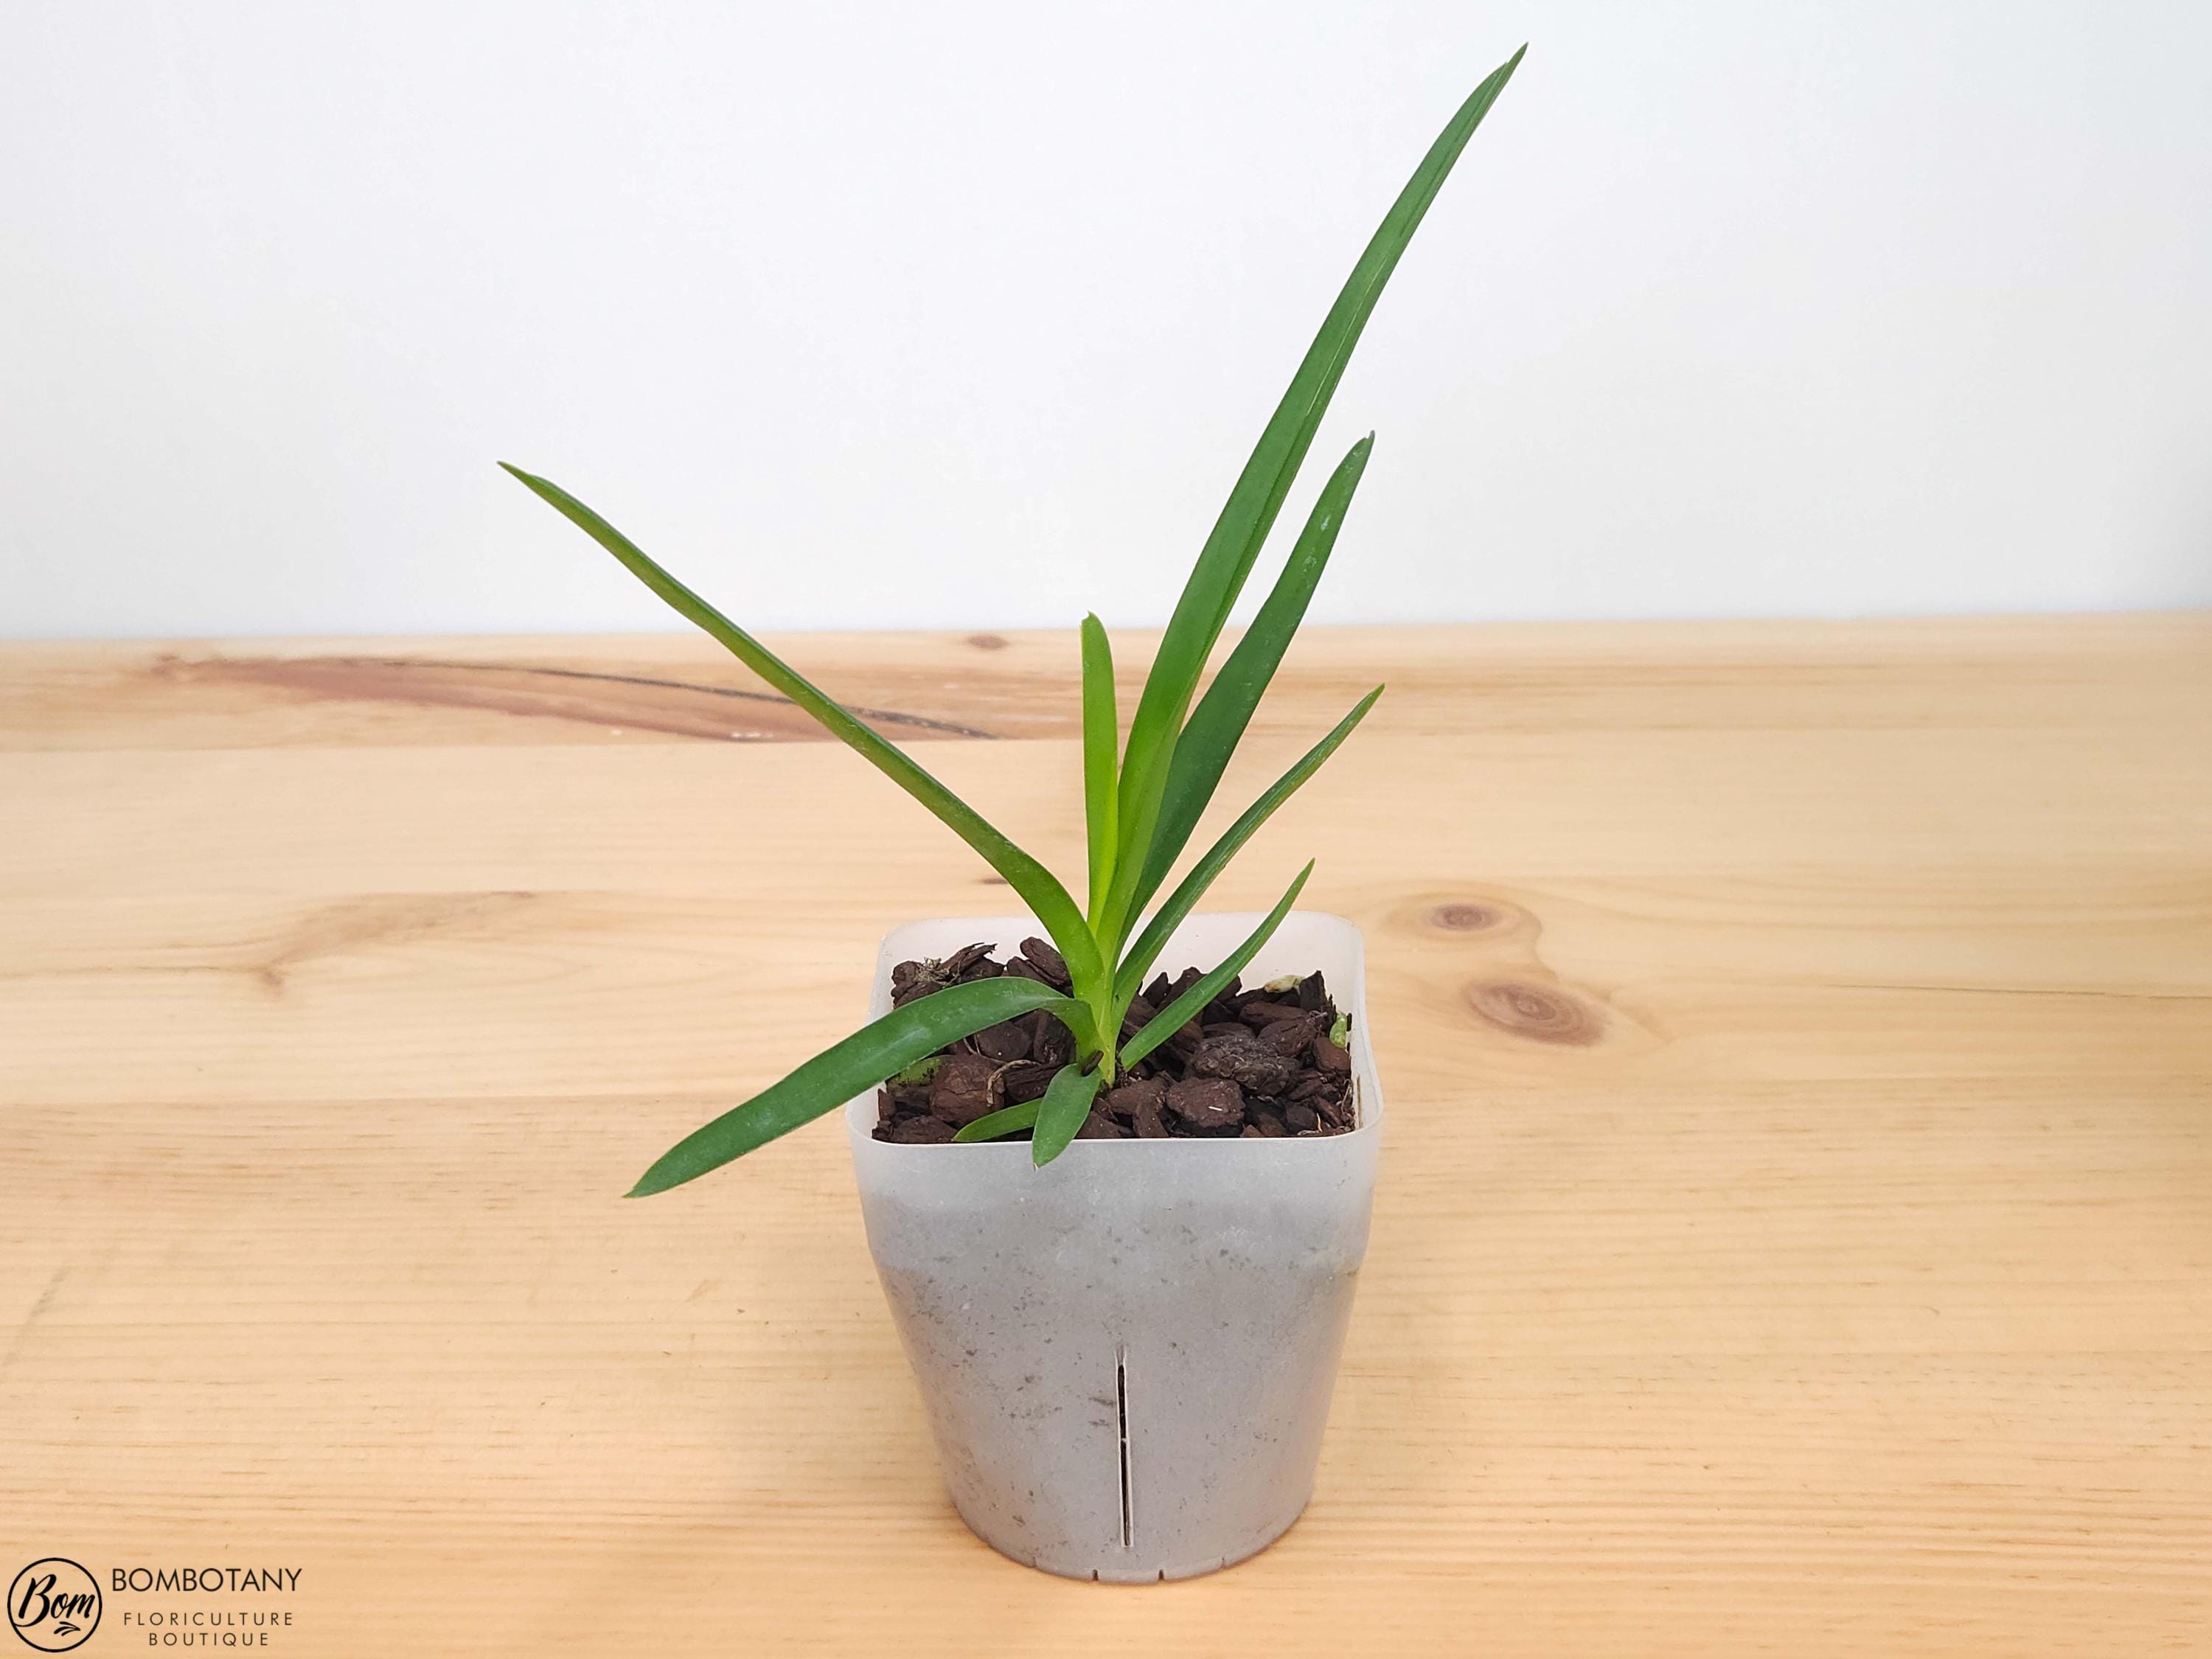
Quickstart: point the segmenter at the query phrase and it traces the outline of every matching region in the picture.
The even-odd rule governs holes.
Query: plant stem
[[[1090,1008],[1099,1045],[1098,1065],[1102,1089],[1113,1082],[1120,1036],[1121,1015],[1116,1010],[1112,965],[1114,956],[1105,939],[1097,940],[1106,968],[1098,979],[1082,990],[1081,999]]]

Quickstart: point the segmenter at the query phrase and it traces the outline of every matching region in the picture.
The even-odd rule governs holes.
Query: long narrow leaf
[[[1036,1008],[1048,1009],[1066,1022],[1088,1024],[1088,1009],[1034,980],[1010,975],[951,986],[905,1004],[816,1056],[763,1091],[685,1137],[651,1166],[629,1195],[656,1194],[696,1178],[828,1112],[948,1043]]]
[[[1521,61],[1525,46],[1480,84],[1432,145],[1388,213],[1346,282],[1243,471],[1200,554],[1173,613],[1132,723],[1121,776],[1121,862],[1105,920],[1109,936],[1127,918],[1155,824],[1175,744],[1203,666],[1287,493],[1381,291],[1452,167]]]
[[[1185,846],[1302,620],[1334,548],[1373,446],[1371,432],[1347,453],[1321,493],[1288,561],[1251,625],[1208,687],[1176,741],[1157,823],[1129,910],[1139,912],[1161,884]]]
[[[1042,865],[1008,840],[927,770],[859,720],[661,567],[589,507],[550,481],[501,462],[502,467],[599,543],[673,609],[708,633],[769,683],[896,782],[961,836],[1000,874],[1045,927],[1079,980],[1102,971],[1097,951],[1085,918],[1062,884]]]
[[[1084,1071],[1069,1065],[1055,1073],[1039,1104],[1032,1144],[1032,1162],[1036,1168],[1047,1164],[1063,1152],[1081,1127],[1102,1083],[1102,1075],[1098,1070]]]
[[[1116,975],[1115,1004],[1125,1007],[1173,933],[1228,863],[1272,814],[1331,756],[1370,711],[1384,690],[1379,685],[1357,705],[1338,725],[1257,799],[1197,863],[1152,918],[1121,963]]]
[[[956,1143],[969,1143],[993,1139],[1033,1127],[1037,1121],[1039,1107],[1037,1100],[1012,1105],[985,1115],[959,1129],[952,1137]]]
[[[1280,924],[1316,866],[1310,860],[1275,907],[1233,954],[1153,1018],[1121,1048],[1120,1060],[1124,1066],[1138,1062],[1195,1018],[1223,988],[1244,968]]]
[[[1117,713],[1110,644],[1100,619],[1094,613],[1085,617],[1081,633],[1083,744],[1089,860],[1088,902],[1094,923],[1103,909],[1116,860],[1118,737]]]

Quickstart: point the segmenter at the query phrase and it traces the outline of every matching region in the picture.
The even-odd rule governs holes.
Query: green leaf
[[[1037,1121],[1039,1103],[1032,1101],[1006,1107],[979,1118],[957,1131],[953,1137],[954,1142],[965,1143],[988,1140],[1033,1127]]]
[[[1090,1025],[1088,1009],[1036,981],[1010,975],[951,986],[908,1002],[816,1056],[770,1087],[684,1138],[652,1165],[628,1195],[647,1195],[687,1182],[830,1111],[947,1044],[1035,1009],[1046,1008],[1064,1020]]]
[[[1525,54],[1525,46],[1480,84],[1432,145],[1363,252],[1237,482],[1177,602],[1132,721],[1122,770],[1120,810],[1120,865],[1105,917],[1106,933],[1112,938],[1136,906],[1132,900],[1158,817],[1174,747],[1206,659],[1286,495],[1379,295],[1455,162]]]
[[[1125,1067],[1139,1061],[1196,1017],[1222,988],[1240,972],[1272,935],[1289,911],[1315,866],[1310,860],[1272,911],[1230,957],[1152,1019],[1121,1047],[1118,1062]]]
[[[1320,768],[1370,711],[1384,690],[1379,685],[1260,797],[1209,849],[1156,913],[1123,959],[1117,972],[1115,994],[1117,1006],[1127,1006],[1170,937],[1237,852],[1278,808]]]
[[[1130,910],[1139,911],[1160,884],[1188,842],[1299,625],[1329,557],[1372,448],[1372,433],[1352,447],[1322,491],[1287,562],[1254,621],[1206,691],[1176,744],[1158,821]]]
[[[1067,1065],[1054,1075],[1038,1106],[1032,1149],[1033,1165],[1040,1168],[1049,1163],[1066,1149],[1082,1126],[1102,1083],[1102,1074],[1098,1070],[1083,1071]]]
[[[1012,842],[909,757],[874,732],[663,568],[586,504],[551,482],[502,462],[502,467],[593,538],[673,609],[708,633],[769,683],[896,782],[961,836],[1000,874],[1046,929],[1079,981],[1103,973],[1098,950],[1083,915],[1060,883],[1039,862]]]
[[[1118,723],[1110,644],[1101,621],[1093,613],[1084,619],[1081,635],[1083,742],[1089,858],[1089,902],[1093,922],[1103,909],[1116,860]]]

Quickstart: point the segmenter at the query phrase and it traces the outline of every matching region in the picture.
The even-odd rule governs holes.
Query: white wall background
[[[2010,611],[2212,604],[2212,8],[2197,0],[1705,0],[1705,3],[1276,3],[580,4],[547,0],[8,1],[0,19],[0,635],[16,636],[605,629],[670,626],[650,597],[492,465],[507,458],[562,480],[757,626],[1019,625],[1158,621],[1250,443],[1373,222],[1462,94],[1525,37],[1530,57],[1447,188],[1377,313],[1291,511],[1358,433],[1379,428],[1377,453],[1316,611],[1332,620]]]

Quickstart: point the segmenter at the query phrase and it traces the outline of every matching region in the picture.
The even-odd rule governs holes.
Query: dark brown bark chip
[[[902,1006],[921,996],[967,980],[999,976],[1002,969],[991,957],[988,945],[973,944],[963,947],[941,961],[927,959],[895,964],[891,975],[893,1006]]]
[[[1020,1104],[1042,1098],[1058,1069],[1056,1066],[1032,1061],[1013,1063],[1005,1068],[1001,1079],[1006,1104]]]
[[[1010,1021],[977,1031],[972,1039],[976,1052],[1000,1063],[1028,1059],[1030,1052],[1031,1042],[1030,1032],[1017,1022]]]
[[[1108,1091],[1103,1097],[1103,1103],[1109,1115],[1122,1121],[1133,1123],[1140,1109],[1148,1104],[1155,1115],[1166,1100],[1168,1084],[1157,1078],[1121,1084]]]
[[[1279,989],[1227,986],[1189,1023],[1132,1066],[1095,1103],[1077,1139],[1268,1138],[1346,1133],[1357,1127],[1349,1055],[1327,1038],[1339,1014],[1320,975]],[[887,1081],[878,1092],[878,1140],[935,1145],[993,1109],[1040,1100],[1060,1070],[1076,1058],[1073,1036],[1054,1015],[1039,1009],[969,1036],[943,1050],[927,1081]],[[1031,939],[1002,964],[987,945],[968,945],[945,958],[895,963],[889,976],[896,1006],[952,985],[1011,974],[1066,992],[1066,964],[1047,940]],[[1202,977],[1195,966],[1176,975],[1155,975],[1129,1011],[1124,1034],[1133,1035]]]
[[[1023,940],[1019,948],[1022,956],[1046,975],[1046,981],[1066,992],[1072,990],[1072,978],[1061,953],[1045,939],[1033,937]]]
[[[991,946],[982,943],[972,943],[957,951],[939,964],[941,978],[946,982],[963,982],[969,978],[996,977],[1002,971],[991,957]]]
[[[1233,1130],[1243,1125],[1245,1099],[1237,1084],[1226,1078],[1188,1078],[1171,1085],[1167,1093],[1168,1109],[1188,1127],[1206,1132]]]
[[[1045,1010],[1037,1010],[1022,1018],[1028,1023],[1030,1039],[1030,1059],[1056,1070],[1074,1059],[1075,1044],[1073,1036],[1057,1017]]]
[[[932,1115],[958,1129],[1005,1104],[999,1064],[981,1054],[957,1052],[945,1055],[931,1082],[930,1109]]]
[[[1196,1077],[1232,1080],[1255,1094],[1274,1096],[1291,1084],[1300,1068],[1242,1027],[1218,1035],[1208,1035],[1190,1060],[1190,1070]]]
[[[1289,1017],[1271,1021],[1256,1033],[1260,1040],[1275,1052],[1295,1061],[1305,1058],[1316,1040],[1324,1036],[1328,1024],[1327,1016],[1317,1011],[1310,1012],[1293,1011]]]
[[[1165,974],[1157,975],[1143,989],[1143,995],[1149,1005],[1157,1009],[1164,1009],[1197,983],[1203,975],[1194,967],[1170,980]]]

